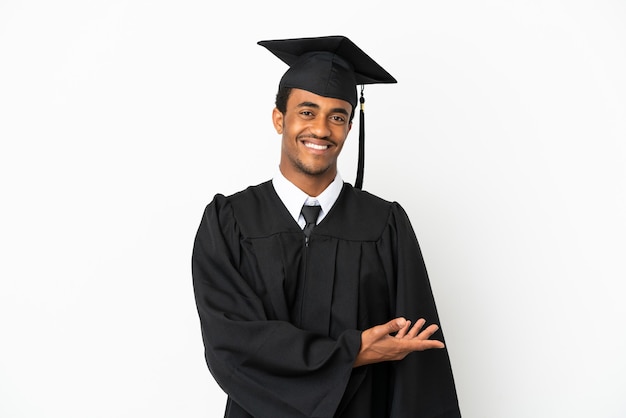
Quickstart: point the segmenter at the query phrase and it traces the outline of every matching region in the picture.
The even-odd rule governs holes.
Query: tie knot
[[[311,224],[315,225],[321,209],[321,206],[318,205],[314,206],[304,205],[301,211],[307,225]]]

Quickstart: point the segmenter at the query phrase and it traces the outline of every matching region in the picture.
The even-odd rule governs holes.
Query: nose
[[[331,134],[330,123],[327,118],[315,118],[311,123],[311,130],[312,134],[319,138],[328,138]]]

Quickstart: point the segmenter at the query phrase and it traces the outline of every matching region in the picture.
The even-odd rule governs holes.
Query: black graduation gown
[[[411,353],[404,360],[352,368],[359,349],[361,331],[399,316],[415,321],[423,317],[430,323],[439,323],[430,285],[417,240],[406,214],[399,204],[385,201],[346,183],[333,208],[314,230],[307,245],[303,232],[285,208],[269,181],[228,197],[218,194],[206,208],[196,236],[192,258],[193,283],[208,367],[221,388],[228,394],[225,417],[286,418],[321,417],[364,418],[457,418],[460,414],[448,354],[445,349]],[[434,338],[444,340],[439,330]]]

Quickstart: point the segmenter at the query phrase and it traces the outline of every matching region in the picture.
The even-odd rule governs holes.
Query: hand
[[[436,324],[432,324],[423,330],[421,329],[425,324],[425,319],[419,319],[411,329],[411,321],[400,317],[392,320],[387,323],[370,328],[362,332],[361,337],[361,347],[354,364],[354,367],[380,362],[401,360],[411,352],[439,348],[444,348],[443,342],[429,339],[439,328]],[[389,334],[396,333],[395,337]]]

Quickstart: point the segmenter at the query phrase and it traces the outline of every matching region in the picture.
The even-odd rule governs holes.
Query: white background
[[[265,39],[346,34],[397,78],[399,84],[366,87],[367,139],[365,189],[402,204],[410,215],[426,259],[447,338],[464,418],[626,417],[626,349],[624,296],[626,229],[626,2],[614,0],[449,1],[387,2],[239,2],[118,0],[0,1],[0,417],[36,417],[222,417],[225,397],[206,369],[191,284],[190,257],[193,240],[203,209],[215,193],[231,193],[270,178],[278,163],[280,138],[272,129],[270,118],[277,82],[287,67],[255,42]],[[354,129],[339,166],[345,181],[354,182],[358,125]]]

